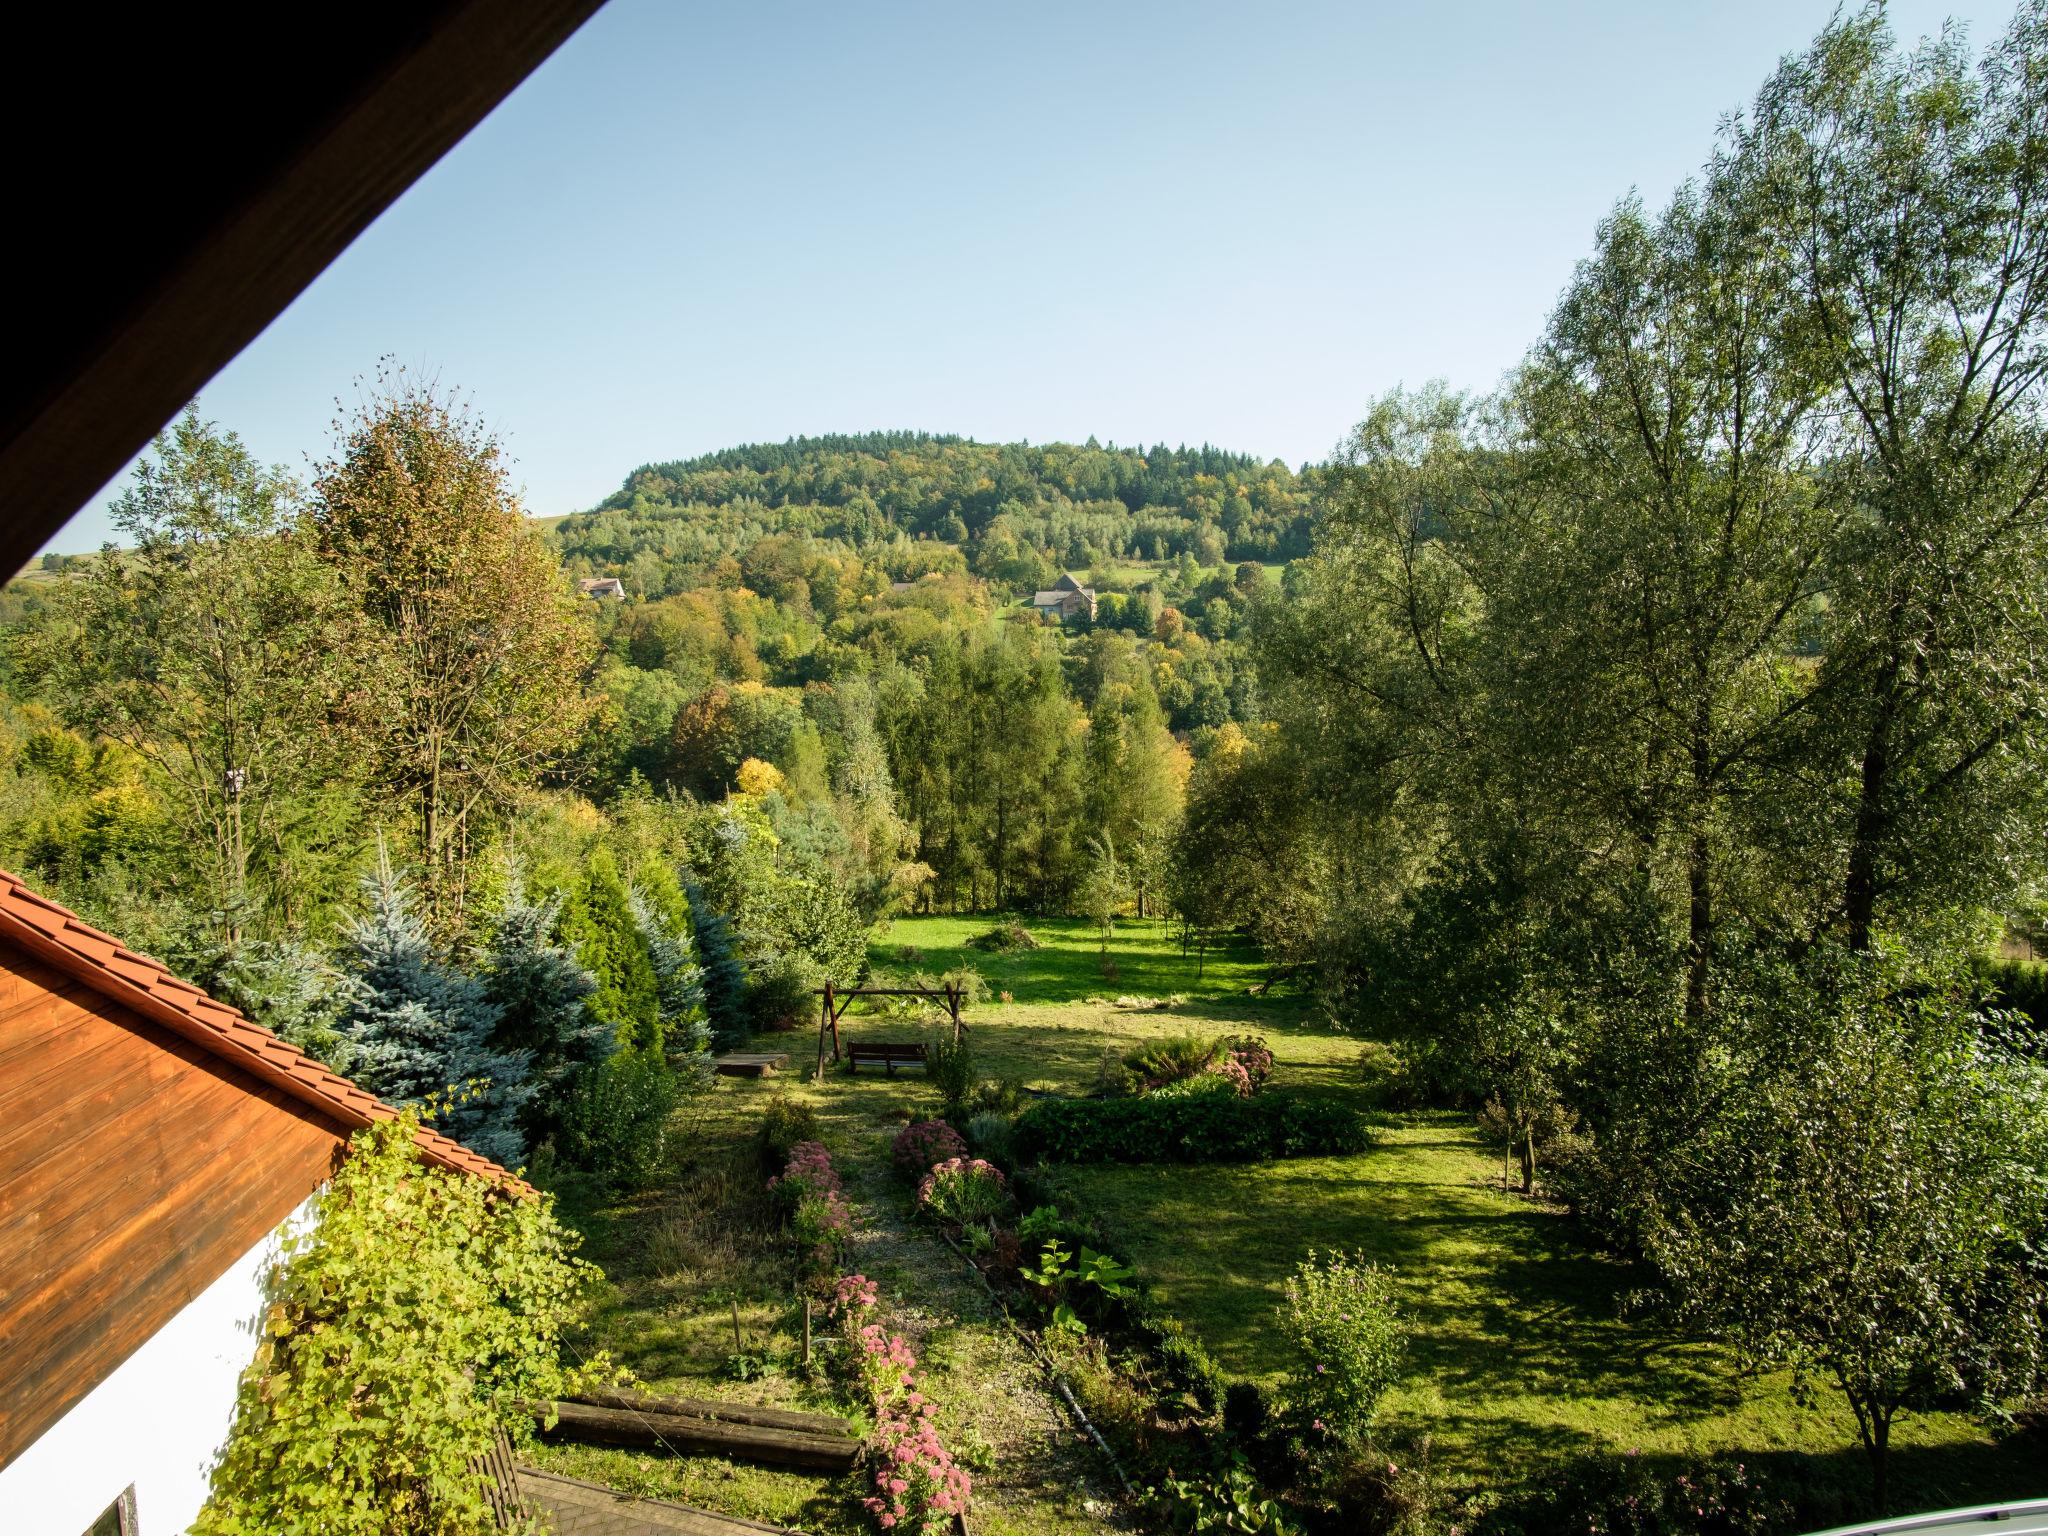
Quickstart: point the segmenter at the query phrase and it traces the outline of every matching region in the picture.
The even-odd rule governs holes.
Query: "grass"
[[[938,972],[970,966],[986,979],[992,997],[1008,991],[1017,1004],[1077,1004],[1092,997],[1242,994],[1265,977],[1257,949],[1239,939],[1201,955],[1183,953],[1168,924],[1147,920],[1120,921],[1104,956],[1093,923],[1080,918],[937,917],[898,918],[869,946],[869,959],[876,970]],[[1039,949],[992,952],[971,947],[970,941],[1001,922],[1018,921],[1042,944]],[[1116,976],[1105,973],[1104,958],[1114,963]]]
[[[1234,1375],[1279,1388],[1288,1368],[1274,1317],[1286,1278],[1311,1248],[1357,1250],[1396,1269],[1412,1336],[1404,1381],[1387,1405],[1381,1432],[1394,1447],[1431,1437],[1433,1464],[1456,1485],[1506,1491],[1578,1452],[1735,1453],[1751,1464],[1794,1466],[1809,1485],[1836,1492],[1843,1520],[1860,1514],[1868,1479],[1851,1420],[1828,1393],[1802,1406],[1785,1377],[1745,1378],[1717,1347],[1667,1334],[1623,1305],[1644,1277],[1582,1248],[1563,1212],[1502,1189],[1500,1165],[1458,1113],[1379,1114],[1381,1144],[1363,1155],[1247,1166],[1060,1169],[1061,1204],[1100,1222],[1112,1246]],[[906,1191],[888,1170],[888,1140],[907,1117],[933,1109],[921,1074],[829,1073],[823,1082],[722,1080],[684,1110],[682,1161],[663,1189],[617,1205],[572,1208],[613,1281],[592,1337],[657,1387],[799,1406],[844,1406],[795,1364],[798,1325],[790,1272],[761,1203],[749,1137],[768,1094],[785,1091],[815,1106],[856,1212],[854,1264],[881,1281],[893,1323],[914,1340],[949,1443],[977,1459],[976,1532],[1079,1536],[1112,1528],[1100,1474],[949,1253],[909,1223]],[[978,1070],[1074,1093],[1090,1087],[1103,1053],[1175,1034],[1258,1031],[1274,1045],[1278,1084],[1368,1102],[1359,1041],[1319,1024],[1296,999],[1250,994],[1264,972],[1248,946],[1213,952],[1200,972],[1161,926],[1122,924],[1111,950],[1122,975],[1105,982],[1092,928],[1080,921],[1024,919],[1044,948],[992,954],[968,946],[995,918],[900,918],[872,947],[878,965],[934,971],[971,964],[1014,1000],[968,1011]],[[691,1458],[673,1462],[628,1452],[562,1447],[543,1454],[559,1470],[828,1535],[864,1529],[853,1479],[828,1480]],[[2048,1494],[2048,1464],[2037,1439],[1997,1438],[1956,1414],[1902,1419],[1892,1450],[1895,1511]],[[725,1378],[735,1297],[750,1351],[773,1362],[770,1376],[742,1384]],[[848,1011],[841,1030],[853,1039],[903,1036],[906,1022]],[[801,1030],[752,1042],[809,1063],[815,1037]]]
[[[1497,1488],[1577,1452],[1734,1453],[1766,1462],[1794,1463],[1809,1483],[1838,1491],[1845,1519],[1858,1514],[1868,1479],[1851,1416],[1831,1391],[1802,1404],[1785,1374],[1746,1378],[1722,1349],[1664,1332],[1626,1304],[1648,1277],[1585,1250],[1565,1212],[1503,1189],[1500,1164],[1461,1113],[1380,1113],[1381,1145],[1361,1156],[1198,1168],[1098,1167],[1062,1170],[1057,1180],[1233,1375],[1278,1388],[1288,1369],[1275,1314],[1286,1278],[1311,1248],[1357,1250],[1397,1271],[1412,1334],[1406,1379],[1388,1404],[1382,1431],[1394,1442],[1430,1437],[1437,1465],[1456,1480]],[[1113,987],[1102,983],[1093,932],[1085,922],[1025,920],[1045,948],[996,955],[965,947],[990,918],[899,918],[873,952],[880,962],[913,944],[931,970],[969,963],[1017,1000],[969,1014],[980,1070],[1077,1092],[1089,1087],[1103,1053],[1174,1033],[1258,1031],[1275,1047],[1277,1083],[1370,1102],[1357,1040],[1315,1023],[1297,1001],[1247,994],[1263,972],[1248,946],[1212,954],[1202,978],[1163,931],[1132,924],[1111,948],[1123,976]],[[1893,1444],[1894,1508],[1925,1508],[2048,1493],[2048,1463],[2034,1437],[1995,1438],[1959,1414],[1920,1414],[1901,1419]],[[828,1090],[864,1105],[916,1102],[925,1092],[916,1078],[828,1078]],[[1164,1011],[1115,1006],[1119,993],[1187,998]]]

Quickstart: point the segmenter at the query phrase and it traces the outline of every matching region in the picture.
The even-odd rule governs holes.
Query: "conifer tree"
[[[654,971],[665,1043],[669,1051],[701,1052],[708,1045],[709,1033],[705,1020],[703,974],[695,956],[685,908],[683,921],[677,922],[665,904],[636,888],[631,892],[630,906]]]
[[[337,1025],[350,1072],[364,1088],[398,1104],[418,1104],[452,1087],[464,1091],[442,1121],[442,1129],[472,1149],[515,1168],[524,1161],[525,1145],[516,1117],[531,1093],[525,1053],[497,1050],[490,1044],[501,1018],[481,982],[451,967],[436,951],[410,895],[380,843],[377,868],[363,880],[366,911],[349,925],[344,950],[343,1010]]]
[[[742,1037],[747,1029],[743,1003],[745,980],[729,918],[712,907],[701,887],[694,880],[685,886],[701,972],[701,980],[711,1032],[719,1044],[732,1044]]]
[[[562,912],[560,935],[595,979],[596,989],[584,1004],[593,1018],[611,1030],[620,1049],[642,1049],[658,1054],[664,1049],[659,983],[646,941],[632,909],[631,892],[610,851],[600,845],[589,857],[582,880],[573,888]]]
[[[500,1010],[494,1045],[530,1054],[530,1075],[542,1113],[549,1116],[567,1078],[609,1056],[617,1048],[612,1026],[585,1005],[597,989],[597,981],[570,949],[554,941],[563,902],[559,894],[537,901],[530,898],[517,866],[510,870],[506,898],[478,962],[488,1000]]]

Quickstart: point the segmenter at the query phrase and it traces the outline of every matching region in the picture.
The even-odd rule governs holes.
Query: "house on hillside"
[[[615,577],[603,578],[587,578],[578,581],[579,592],[585,597],[600,600],[609,599],[623,601],[626,595],[621,579]]]
[[[31,1536],[183,1532],[205,1500],[207,1466],[225,1439],[241,1373],[254,1355],[261,1280],[279,1232],[328,1178],[351,1133],[396,1111],[262,1028],[0,872],[0,1530]],[[417,1139],[424,1158],[447,1168],[517,1185],[511,1173],[425,1128]]]
[[[1091,622],[1096,618],[1097,602],[1095,590],[1082,584],[1070,574],[1063,574],[1053,588],[1034,592],[1031,605],[1036,612],[1054,622],[1065,622],[1083,618]]]

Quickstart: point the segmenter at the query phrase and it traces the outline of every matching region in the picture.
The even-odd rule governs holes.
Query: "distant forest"
[[[596,509],[564,519],[556,533],[572,574],[618,574],[636,596],[660,597],[689,587],[702,569],[770,534],[803,534],[862,552],[909,541],[942,541],[962,548],[970,573],[1021,591],[1049,584],[1062,571],[1130,561],[1281,562],[1308,554],[1319,473],[1212,447],[1103,447],[1092,437],[1083,445],[984,444],[953,436],[908,432],[884,432],[742,446],[678,462],[643,466]]]

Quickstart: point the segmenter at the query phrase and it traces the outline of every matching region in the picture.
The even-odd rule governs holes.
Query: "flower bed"
[[[800,1263],[813,1282],[825,1281],[838,1272],[840,1257],[851,1234],[851,1224],[836,1171],[822,1143],[805,1140],[792,1146],[783,1173],[770,1180],[768,1187],[783,1212],[799,1254]]]
[[[966,1142],[956,1130],[944,1120],[925,1120],[911,1123],[898,1133],[892,1145],[892,1161],[898,1170],[913,1178],[919,1178],[936,1164],[965,1155],[968,1150]]]
[[[971,1476],[954,1461],[937,1432],[934,1404],[916,1388],[916,1358],[907,1341],[872,1319],[878,1308],[878,1288],[861,1274],[842,1277],[834,1291],[833,1312],[848,1341],[849,1369],[875,1415],[875,1431],[867,1446],[867,1469],[871,1491],[861,1502],[882,1531],[922,1533],[946,1529],[955,1515],[965,1514],[971,1493]]]

